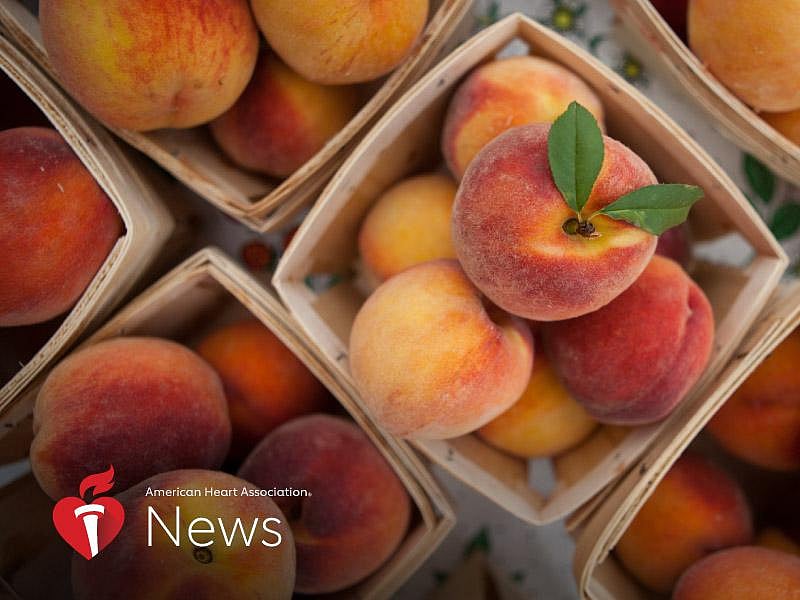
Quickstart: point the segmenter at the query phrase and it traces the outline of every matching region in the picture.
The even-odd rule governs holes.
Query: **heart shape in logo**
[[[115,499],[111,497],[96,498],[90,505],[86,503],[79,497],[67,497],[60,500],[55,506],[53,512],[53,521],[58,532],[65,541],[76,551],[88,560],[92,558],[114,540],[119,533],[124,523],[124,510],[121,504]],[[90,538],[92,526],[87,521],[94,521],[96,525],[96,550],[93,554]]]

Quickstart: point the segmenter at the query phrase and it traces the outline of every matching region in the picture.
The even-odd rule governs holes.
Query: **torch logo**
[[[113,488],[114,469],[112,464],[107,471],[89,476],[82,480],[79,490],[80,497],[64,497],[53,508],[53,521],[59,534],[72,548],[88,560],[94,557],[116,538],[124,522],[124,508],[114,497],[97,497]],[[93,490],[91,504],[82,500],[90,489]]]

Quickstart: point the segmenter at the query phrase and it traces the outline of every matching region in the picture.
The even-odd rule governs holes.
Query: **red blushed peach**
[[[761,117],[771,126],[785,137],[796,145],[800,147],[800,109],[794,111],[779,113],[762,113]]]
[[[298,358],[267,328],[257,320],[252,319],[231,324],[217,329],[204,338],[197,346],[197,351],[221,376],[233,427],[232,454],[241,459],[268,433],[281,424],[297,416],[327,409],[332,403],[327,390]]]
[[[253,77],[242,95],[230,109],[211,123],[210,128],[214,138],[226,154],[239,166],[280,178],[289,176],[317,153],[337,133],[348,123],[358,110],[359,98],[355,87],[325,86],[307,81],[295,73],[269,52],[264,52],[259,60]]]
[[[183,0],[179,2],[165,2],[158,0],[40,0],[39,15],[44,43],[50,63],[67,91],[90,112],[108,125],[142,131],[168,127],[186,128],[208,122],[229,108],[243,91],[252,74],[258,52],[258,33],[246,0]]]
[[[604,423],[624,425],[636,425],[658,421],[670,413],[700,377],[709,359],[713,343],[714,323],[711,305],[702,291],[674,261],[656,255],[644,272],[631,286],[605,307],[576,319],[545,324],[543,328],[543,342],[557,372],[567,388],[594,418]]]
[[[684,222],[683,224],[669,229],[664,232],[658,237],[658,241],[655,252],[656,254],[670,258],[678,263],[685,269],[691,264],[693,252],[692,253],[691,234],[688,223]]]
[[[597,424],[570,395],[558,379],[545,354],[537,349],[531,378],[525,391],[512,407],[479,429],[479,436],[499,449],[524,458],[530,458],[556,455],[578,444],[594,430]]]
[[[240,469],[239,476],[264,489],[289,488],[308,491],[310,495],[303,497],[277,497],[276,502],[289,520],[297,548],[297,572],[296,591],[305,594],[320,594],[338,591],[354,585],[375,571],[395,552],[407,532],[410,516],[410,499],[401,482],[384,458],[357,426],[341,418],[319,414],[299,418],[285,424],[271,433],[254,450]]]
[[[686,571],[680,579],[673,595],[674,600],[800,600],[800,558],[779,551],[749,546],[721,550],[699,561]]]
[[[564,225],[575,217],[553,181],[548,160],[548,137],[550,125],[524,125],[510,130],[488,144],[474,159],[462,180],[454,206],[452,234],[458,257],[469,279],[497,305],[513,314],[539,321],[564,320],[594,311],[608,303],[634,282],[646,266],[656,247],[657,237],[630,224],[599,215],[591,219],[596,234],[589,237],[576,233],[568,233]],[[627,193],[656,182],[655,176],[641,159],[621,143],[605,136],[605,160],[583,213],[590,215]]]
[[[118,537],[89,562],[76,553],[72,563],[72,586],[76,600],[202,600],[221,599],[240,600],[259,598],[279,600],[291,598],[295,576],[295,555],[292,533],[282,512],[269,497],[257,494],[262,490],[241,479],[222,472],[199,470],[177,470],[153,476],[117,496],[125,512],[125,523]],[[196,496],[154,496],[147,493],[178,489],[201,492]],[[221,492],[236,490],[237,496],[205,495],[206,489]],[[148,545],[148,531],[152,531],[152,545]],[[177,535],[178,547],[171,538]],[[237,518],[241,528],[236,529]]]
[[[490,141],[508,129],[522,125],[537,123],[551,123],[564,112],[572,101],[577,101],[589,110],[603,127],[603,110],[600,100],[584,82],[569,70],[549,60],[531,56],[514,56],[493,61],[476,68],[458,88],[448,108],[442,136],[442,150],[450,170],[457,179],[461,179],[473,158]]]
[[[252,9],[258,25],[272,48],[296,71],[309,80],[325,84],[345,84],[369,81],[386,74],[400,64],[413,48],[426,24],[429,0],[251,0]]]
[[[691,48],[708,69],[740,99],[759,110],[777,112],[800,109],[800,86],[790,82],[800,81],[800,19],[796,18],[800,11],[800,0],[773,0],[766,6],[762,0],[690,0],[688,16],[688,37]]]
[[[423,439],[455,437],[473,431],[509,408],[523,393],[530,377],[533,355],[530,330],[524,322],[484,304],[479,291],[470,283],[456,261],[443,259],[414,266],[384,282],[365,302],[356,316],[350,335],[350,367],[354,381],[365,403],[380,424],[394,435]]]
[[[114,205],[61,136],[55,130],[44,128],[17,128],[0,132],[0,270],[0,326],[28,325],[48,320],[67,311],[75,304],[109,255],[116,241],[123,234],[123,225]]]
[[[116,471],[116,491],[121,491],[157,473],[182,468],[218,468],[227,454],[231,432],[224,392],[218,376],[200,357],[186,347],[164,339],[129,337],[104,341],[73,353],[51,371],[38,394],[34,409],[34,437],[30,452],[32,470],[43,490],[53,499],[75,495],[83,478],[90,474],[104,472],[111,463]]]
[[[769,469],[788,471],[800,469],[800,371],[800,331],[796,330],[786,338],[737,390],[710,421],[707,428],[713,437],[730,453],[752,464]]]
[[[685,454],[673,465],[635,517],[617,544],[615,552],[622,563],[643,585],[656,592],[668,593],[683,572],[697,560],[719,549],[749,543],[752,538],[752,523],[750,510],[743,492],[734,480],[708,460],[697,455]]]
[[[383,281],[413,265],[440,258],[455,258],[450,232],[450,222],[457,186],[448,176],[439,174],[428,174],[408,178],[396,184],[381,195],[368,213],[360,229],[358,240],[360,254],[369,273]]]

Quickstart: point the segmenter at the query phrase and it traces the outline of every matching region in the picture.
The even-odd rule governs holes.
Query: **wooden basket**
[[[152,159],[182,182],[227,214],[259,232],[270,231],[280,226],[313,200],[358,139],[374,122],[383,110],[425,72],[443,52],[447,44],[454,45],[453,33],[469,13],[472,0],[432,0],[429,21],[417,45],[407,59],[386,78],[375,85],[376,89],[369,100],[352,120],[313,157],[288,178],[280,181],[241,169],[231,163],[214,142],[205,127],[181,130],[167,129],[144,133],[111,127],[113,132]],[[55,79],[43,46],[38,21],[18,0],[0,0],[0,24],[6,27],[15,41]]]
[[[793,331],[800,325],[800,283],[781,286],[735,356],[718,380],[716,388],[684,404],[672,415],[648,452],[620,483],[585,524],[577,536],[574,570],[581,596],[595,600],[636,600],[660,597],[646,591],[633,580],[622,567],[611,552],[628,526],[667,472],[716,412],[763,360]]]
[[[759,117],[755,111],[740,100],[723,84],[708,71],[698,58],[673,30],[649,0],[610,0],[624,24],[641,38],[643,47],[649,47],[676,78],[679,84],[709,115],[720,127],[722,132],[735,143],[757,157],[782,177],[800,186],[800,148],[782,135]]]
[[[785,255],[752,208],[728,177],[692,139],[652,103],[588,53],[518,13],[508,17],[473,37],[416,84],[385,116],[365,139],[330,183],[293,240],[278,267],[273,282],[287,305],[344,380],[351,382],[347,358],[349,332],[355,315],[365,298],[348,279],[317,294],[306,282],[321,273],[347,274],[357,256],[357,233],[361,220],[376,197],[392,183],[423,168],[430,169],[440,163],[435,133],[440,130],[447,103],[455,87],[474,67],[491,58],[515,40],[525,43],[531,52],[566,65],[588,82],[605,102],[609,134],[627,144],[651,165],[662,181],[693,183],[704,187],[707,197],[692,209],[693,234],[699,239],[713,239],[730,230],[751,246],[754,260],[745,269],[703,263],[692,274],[712,301],[717,321],[717,335],[710,366],[693,393],[697,394],[711,386],[715,375],[727,362],[770,295],[786,265]],[[583,445],[555,461],[556,488],[551,493],[529,486],[527,462],[504,454],[471,435],[450,440],[416,442],[417,447],[451,473],[525,521],[536,524],[557,520],[578,509],[628,468],[654,438],[662,425],[634,428],[617,444],[604,438],[604,429]]]
[[[125,232],[118,240],[100,269],[77,303],[58,324],[37,327],[37,339],[40,331],[46,340],[33,356],[20,361],[13,349],[17,344],[13,341],[6,341],[10,346],[3,351],[4,359],[19,361],[20,368],[0,389],[0,416],[10,410],[15,399],[37,375],[55,359],[88,328],[106,314],[124,295],[153,260],[173,228],[172,217],[158,199],[154,191],[143,179],[117,145],[103,129],[76,107],[47,77],[4,38],[0,35],[0,68],[38,107],[51,124],[60,133],[114,204],[124,224]],[[16,328],[14,335],[27,336],[30,328]]]
[[[106,323],[80,347],[85,347],[106,339],[126,335],[149,335],[174,339],[191,344],[216,325],[249,313],[261,321],[308,366],[314,374],[333,394],[389,462],[405,486],[416,508],[410,531],[395,555],[372,576],[348,592],[348,596],[376,598],[388,598],[418,567],[439,544],[454,523],[454,513],[444,495],[414,454],[404,443],[382,434],[318,357],[309,340],[299,330],[279,301],[257,281],[217,249],[207,248],[192,256],[137,297]],[[3,458],[12,460],[27,454],[31,433],[31,420],[27,418],[16,426],[21,431],[0,440],[0,445],[4,445]],[[32,393],[26,397],[26,412],[30,414],[35,399]],[[3,510],[3,520],[13,519],[12,513]],[[0,533],[0,545],[9,540]],[[6,423],[0,423],[0,434],[6,429]],[[51,519],[47,513],[43,518],[48,525]],[[7,531],[3,522],[0,532]]]

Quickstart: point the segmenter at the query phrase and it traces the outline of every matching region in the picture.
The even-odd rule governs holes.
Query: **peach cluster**
[[[393,556],[406,536],[412,516],[412,503],[403,483],[365,433],[351,421],[318,412],[333,409],[329,393],[302,362],[265,325],[250,319],[214,327],[198,344],[198,353],[172,340],[149,337],[119,337],[91,344],[69,355],[48,375],[36,399],[30,461],[39,486],[54,500],[79,494],[89,500],[89,489],[81,489],[84,477],[114,468],[113,492],[124,509],[127,521],[118,538],[90,562],[75,554],[71,580],[76,599],[179,597],[193,596],[290,598],[294,592],[317,594],[342,591],[364,580]],[[159,495],[152,490],[250,490],[235,494]],[[257,536],[249,543],[235,531],[236,518],[244,524],[244,534]],[[239,469],[236,478],[222,470]],[[150,545],[148,528],[157,530]],[[289,489],[300,495],[272,493]],[[153,522],[153,509],[162,521]],[[222,534],[234,539],[224,544]]]
[[[417,439],[445,439],[476,432],[484,441],[509,454],[525,458],[555,456],[581,443],[598,424],[638,425],[655,422],[669,414],[699,380],[709,360],[713,346],[714,320],[709,299],[682,268],[691,264],[691,237],[686,224],[670,221],[671,228],[650,228],[612,215],[609,207],[622,197],[657,185],[656,176],[642,159],[621,142],[602,134],[604,109],[596,94],[578,76],[559,64],[531,55],[489,60],[471,72],[457,88],[444,115],[441,146],[444,163],[451,173],[431,172],[399,180],[378,195],[366,211],[358,234],[359,264],[367,275],[369,294],[353,321],[349,342],[349,367],[359,393],[379,423],[394,435]],[[553,156],[569,152],[569,147],[551,148],[554,132],[575,116],[597,141],[597,173],[580,208],[573,207],[553,171]],[[524,319],[532,321],[541,335],[536,345]]]
[[[766,10],[764,3],[757,0],[690,0],[688,8],[688,40],[693,51],[709,70],[715,76],[739,98],[760,113],[767,122],[796,144],[800,144],[800,87],[788,83],[800,80],[800,16],[800,0],[774,0]]]
[[[188,128],[211,123],[211,133],[223,152],[238,166],[277,178],[287,178],[320,151],[357,113],[369,86],[353,87],[385,76],[403,62],[416,47],[428,18],[429,0],[382,0],[365,4],[363,0],[286,1],[282,0],[187,0],[177,3],[148,0],[96,2],[42,0],[39,10],[43,41],[51,64],[63,86],[91,113],[109,126],[144,132],[164,128]],[[262,33],[269,47],[259,53]]]

